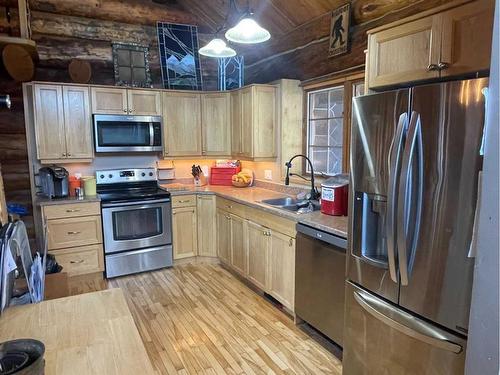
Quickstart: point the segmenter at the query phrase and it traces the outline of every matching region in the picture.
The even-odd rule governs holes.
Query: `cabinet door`
[[[63,97],[64,119],[67,155],[68,159],[86,159],[93,158],[92,127],[90,109],[89,88],[80,86],[63,86]]]
[[[253,156],[256,158],[272,158],[276,157],[276,128],[277,124],[276,117],[276,88],[268,86],[255,86],[254,89],[253,108],[254,112],[253,117]]]
[[[201,96],[202,102],[202,155],[231,156],[230,122],[230,99],[228,93],[214,93],[212,94],[205,94]]]
[[[230,96],[231,108],[231,154],[237,157],[241,155],[242,151],[242,131],[241,127],[242,123],[241,112],[241,93],[240,89],[235,91],[231,92]]]
[[[50,159],[62,159],[66,158],[66,150],[64,122],[63,102],[62,87],[57,85],[40,85],[36,84],[34,88],[34,117],[37,152],[37,156],[39,160]]]
[[[190,93],[183,93],[165,92],[163,98],[163,103],[164,145],[165,149],[164,152],[165,156],[200,156],[202,151],[201,142],[201,103],[200,94]]]
[[[230,215],[231,219],[231,264],[236,271],[245,276],[247,275],[247,251],[245,231],[245,220],[239,217],[234,215]]]
[[[249,158],[253,157],[253,93],[253,87],[249,87],[241,90],[241,155]]]
[[[184,207],[182,208],[176,208],[172,210],[173,219],[172,224],[173,259],[179,259],[196,256],[197,254],[197,224],[196,207]]]
[[[271,237],[271,243],[269,261],[269,293],[286,307],[293,311],[294,307],[294,294],[295,272],[295,241],[293,238],[277,232],[272,232]]]
[[[91,87],[92,113],[95,114],[128,114],[127,95],[127,90],[123,88]]]
[[[269,229],[255,223],[249,221],[247,224],[248,248],[248,278],[258,287],[263,290],[267,290],[268,284],[268,262],[271,234]]]
[[[439,21],[439,16],[431,16],[422,19],[404,24],[369,35],[368,44],[368,82],[369,88],[381,87],[395,84],[439,77],[439,71],[429,69],[431,64],[438,64],[440,52],[440,39],[441,25]]]
[[[198,238],[198,255],[200,256],[217,257],[216,240],[216,203],[214,195],[199,195],[197,198],[197,216]]]
[[[491,44],[493,27],[494,7],[494,1],[490,0],[482,0],[473,2],[463,6],[455,8],[441,14],[443,25],[442,41],[441,62],[447,65],[441,70],[441,76],[451,76],[490,70]]]
[[[227,264],[231,264],[231,218],[228,213],[219,209],[218,208],[216,213],[217,219],[217,253],[219,258],[223,263]]]
[[[130,114],[138,115],[161,116],[162,112],[161,103],[161,91],[127,89],[128,103],[128,109]]]

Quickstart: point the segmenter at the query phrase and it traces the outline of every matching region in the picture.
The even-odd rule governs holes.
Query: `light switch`
[[[272,170],[264,170],[264,178],[267,180],[272,180]]]

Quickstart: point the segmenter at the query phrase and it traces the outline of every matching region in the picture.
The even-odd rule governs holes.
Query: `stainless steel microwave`
[[[155,152],[162,151],[162,118],[159,116],[138,116],[116,115],[94,115],[94,127],[95,147],[96,153],[105,152]]]

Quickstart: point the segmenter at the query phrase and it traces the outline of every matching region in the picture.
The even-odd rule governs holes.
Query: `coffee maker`
[[[40,168],[39,172],[39,176],[41,184],[42,190],[43,195],[49,198],[63,198],[69,196],[69,191],[68,172],[65,168],[56,166],[46,167]]]

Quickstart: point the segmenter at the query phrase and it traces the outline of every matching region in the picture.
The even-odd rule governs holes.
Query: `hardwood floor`
[[[107,287],[119,287],[123,289],[129,306],[149,356],[159,374],[341,374],[341,363],[337,358],[294,325],[290,318],[252,290],[219,265],[198,263],[177,265],[173,268],[115,279],[108,282]],[[96,284],[95,288],[102,288],[104,284]],[[93,285],[86,285],[86,289],[91,290]]]

